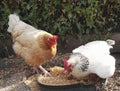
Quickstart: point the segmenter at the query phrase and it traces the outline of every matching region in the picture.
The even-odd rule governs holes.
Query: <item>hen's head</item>
[[[67,72],[71,73],[69,72],[72,72],[72,65],[68,65],[68,60],[64,59],[64,68]]]
[[[88,69],[89,61],[88,63],[88,58],[87,58],[81,54],[79,53],[75,53],[73,54],[72,54],[68,60],[64,59],[64,69],[68,72],[72,72],[72,71],[76,65],[76,67],[79,67],[79,70],[86,71]]]
[[[54,35],[52,37],[47,39],[47,44],[50,46],[52,46],[56,44],[57,42],[58,36]]]

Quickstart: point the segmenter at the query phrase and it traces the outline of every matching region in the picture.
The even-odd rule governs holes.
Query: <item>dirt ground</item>
[[[6,58],[0,59],[0,91],[40,91],[39,86],[36,80],[36,75],[34,74],[32,74],[30,67],[23,61],[24,60],[18,57],[8,57],[10,58]],[[120,91],[120,54],[112,54],[116,59],[116,71],[114,75],[113,77],[112,75],[112,77],[108,79],[108,83],[106,87],[105,87],[103,91]],[[60,53],[53,59],[52,60],[52,61],[47,62],[43,65],[45,68],[57,65],[58,66],[63,66],[63,62],[62,60],[67,57],[68,57],[69,53],[65,54],[60,54]]]

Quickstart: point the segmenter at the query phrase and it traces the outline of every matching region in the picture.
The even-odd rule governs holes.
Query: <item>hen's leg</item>
[[[98,91],[100,91],[104,90],[104,89],[108,82],[108,78],[104,79],[100,78],[99,77],[95,83],[98,82],[102,83],[101,84],[101,85],[98,89]]]
[[[105,79],[104,88],[106,86],[108,82],[108,78]]]
[[[37,67],[32,67],[33,72],[31,73],[35,73],[39,74],[39,71]]]
[[[53,76],[41,66],[38,67],[43,71],[45,77],[46,76]]]

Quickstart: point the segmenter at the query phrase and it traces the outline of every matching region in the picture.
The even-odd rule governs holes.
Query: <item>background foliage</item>
[[[54,34],[58,34],[62,40],[66,40],[65,37],[66,34],[70,34],[71,35],[76,36],[81,39],[82,39],[82,35],[86,34],[87,35],[91,35],[91,38],[94,39],[103,39],[107,37],[108,37],[110,32],[119,31],[117,29],[120,24],[120,0],[0,0],[0,49],[1,47],[0,51],[5,52],[4,54],[7,55],[9,54],[7,50],[8,50],[6,39],[10,39],[10,35],[7,32],[8,24],[7,26],[8,20],[8,18],[9,14],[13,13],[17,13],[20,17],[21,19],[27,23],[28,23],[37,28],[45,30]],[[106,36],[104,38],[100,36],[102,35],[101,34]]]

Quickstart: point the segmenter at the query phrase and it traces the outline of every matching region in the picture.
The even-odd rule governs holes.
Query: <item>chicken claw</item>
[[[41,66],[38,67],[42,70],[40,71],[43,71],[45,77],[48,76],[52,76],[50,73]]]
[[[35,73],[39,74],[39,71],[37,67],[32,67],[33,72],[31,73]]]

